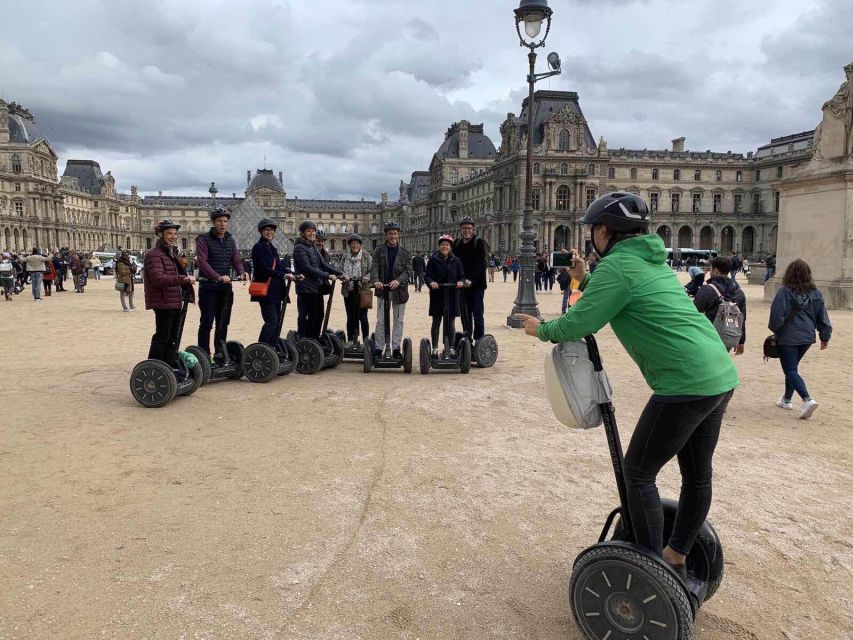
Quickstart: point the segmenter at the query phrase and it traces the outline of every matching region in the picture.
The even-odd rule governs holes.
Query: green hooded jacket
[[[665,263],[667,253],[662,240],[656,233],[627,239],[617,243],[584,282],[583,295],[563,316],[540,325],[538,333],[539,340],[560,342],[577,341],[609,324],[655,393],[661,396],[714,396],[731,390],[739,384],[737,371],[715,328],[705,315],[697,311],[673,272]]]

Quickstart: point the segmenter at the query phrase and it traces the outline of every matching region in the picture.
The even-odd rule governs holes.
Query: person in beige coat
[[[135,311],[136,309],[133,303],[134,286],[133,277],[135,270],[130,260],[130,255],[126,252],[122,252],[116,261],[115,272],[116,288],[123,287],[120,291],[120,301],[124,312]]]

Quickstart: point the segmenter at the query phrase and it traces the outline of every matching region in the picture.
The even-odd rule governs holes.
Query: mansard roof
[[[430,190],[430,173],[427,171],[416,171],[411,174],[411,180],[407,188],[409,201],[413,203],[427,198]]]
[[[278,178],[274,174],[272,169],[257,169],[255,175],[252,179],[248,187],[249,192],[255,190],[262,188],[268,188],[280,192],[284,191],[283,187]]]
[[[482,123],[477,125],[468,124],[468,159],[483,160],[493,160],[496,156],[496,148],[490,139],[484,132],[484,126]],[[444,141],[435,154],[441,159],[459,159],[459,136],[460,132],[459,123],[455,123],[448,129]]]
[[[814,136],[815,130],[807,131],[771,139],[771,142],[758,148],[754,156],[755,159],[762,159],[791,152],[797,152],[808,151],[811,146]]]
[[[10,113],[8,117],[9,134],[11,143],[32,145],[41,139],[47,141],[46,136],[34,122],[19,115]]]
[[[68,160],[62,177],[76,179],[81,190],[92,195],[101,195],[104,184],[104,178],[98,162],[90,160]]]
[[[550,118],[563,114],[567,117],[576,116],[583,120],[585,134],[584,145],[595,148],[596,144],[578,102],[578,96],[577,92],[557,91],[548,91],[544,90],[534,92],[534,124],[533,145],[541,145],[544,137],[544,122]],[[525,98],[522,104],[522,110],[516,122],[521,125],[522,131],[526,131],[528,114],[528,106],[529,98]]]

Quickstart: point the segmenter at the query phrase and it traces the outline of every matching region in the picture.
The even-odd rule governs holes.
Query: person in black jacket
[[[295,243],[293,252],[294,272],[305,277],[296,283],[298,317],[297,332],[300,337],[319,339],[324,317],[322,286],[329,280],[334,281],[343,274],[321,257],[314,243],[316,237],[317,227],[311,220],[305,220],[299,226],[299,237]]]
[[[729,300],[735,303],[743,315],[743,332],[738,345],[735,349],[735,355],[743,355],[746,336],[746,298],[744,292],[736,282],[729,277],[731,262],[728,258],[718,257],[711,261],[710,279],[699,288],[694,298],[694,304],[699,311],[705,314],[708,319],[713,323],[722,300]]]
[[[380,358],[386,346],[385,333],[385,303],[382,289],[386,286],[391,290],[389,298],[393,307],[391,315],[392,323],[391,339],[394,359],[402,360],[401,346],[403,334],[406,304],[409,298],[408,285],[412,278],[412,265],[410,253],[399,244],[401,226],[395,221],[388,220],[383,226],[385,241],[375,249],[372,257],[371,276],[377,296],[377,313],[374,357]]]
[[[439,250],[433,253],[427,266],[424,279],[430,290],[429,314],[432,318],[431,335],[434,356],[437,355],[439,346],[439,329],[445,314],[444,293],[439,285],[455,283],[458,289],[463,288],[465,276],[461,261],[452,252],[453,237],[449,235],[442,235],[439,239]],[[453,290],[448,298],[450,322],[444,326],[444,337],[451,346],[450,357],[455,357],[453,350],[455,331],[455,318],[459,316],[459,291]]]
[[[256,225],[261,236],[252,249],[252,260],[254,275],[253,279],[257,282],[269,282],[268,294],[264,297],[252,296],[251,300],[259,303],[262,317],[264,322],[260,332],[258,341],[275,347],[284,292],[284,280],[295,280],[292,272],[279,257],[278,252],[272,241],[276,232],[277,226],[272,220],[265,218]]]
[[[420,292],[423,286],[426,267],[425,260],[420,251],[417,251],[415,255],[412,259],[412,264],[415,288],[416,292]]]
[[[470,341],[476,342],[485,334],[484,311],[484,296],[487,285],[486,275],[489,249],[486,242],[475,234],[473,221],[465,216],[460,222],[461,237],[454,242],[453,253],[461,261],[465,275],[465,289],[463,293],[465,298],[466,314],[462,316],[463,330]]]

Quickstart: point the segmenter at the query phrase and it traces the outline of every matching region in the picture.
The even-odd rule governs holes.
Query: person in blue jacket
[[[272,242],[278,226],[270,219],[264,218],[257,225],[260,237],[252,249],[253,279],[256,283],[269,281],[268,293],[265,297],[252,296],[251,301],[259,303],[262,316],[264,323],[261,329],[258,341],[275,347],[280,319],[281,307],[285,289],[284,284],[285,280],[294,280],[295,276],[279,257],[278,252]]]

